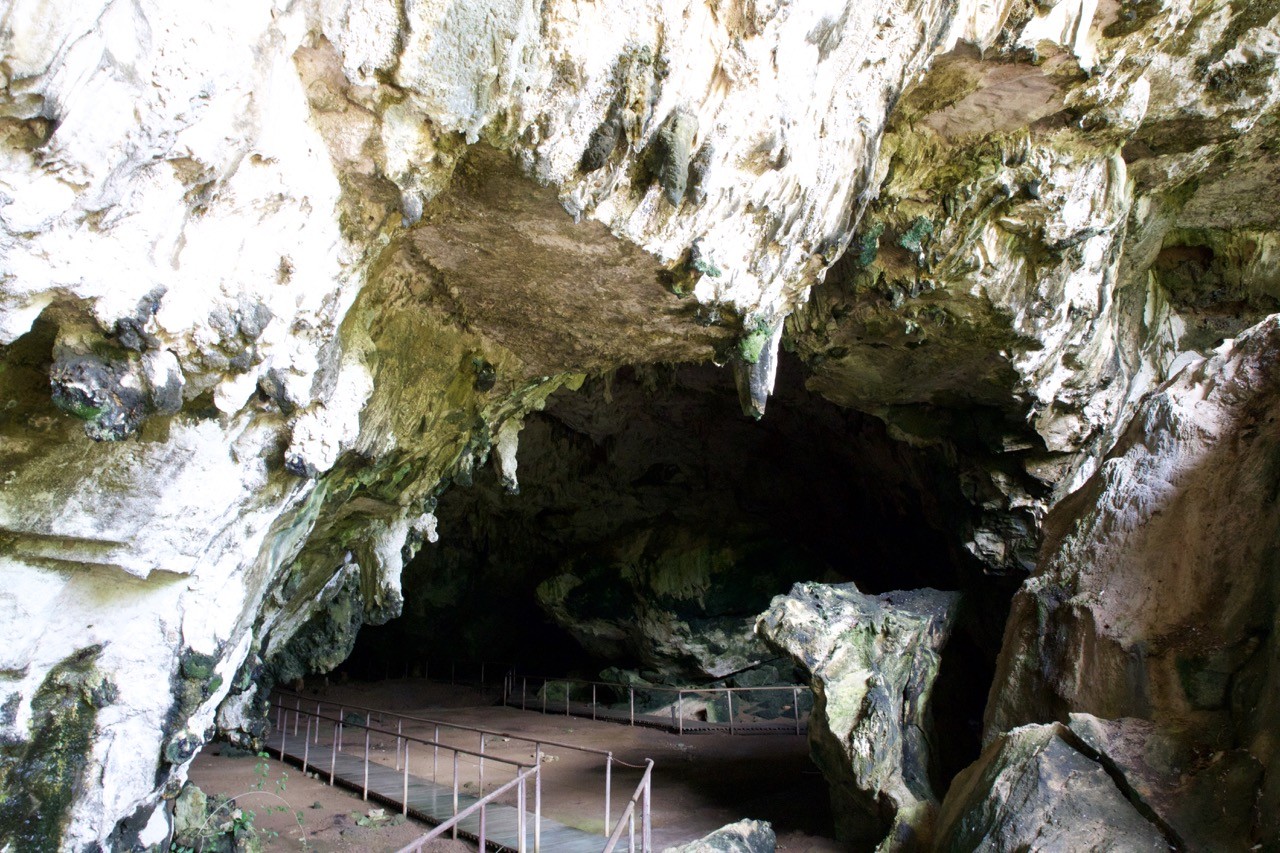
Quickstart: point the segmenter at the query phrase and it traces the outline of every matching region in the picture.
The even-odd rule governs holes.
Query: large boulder
[[[1244,749],[1212,750],[1194,733],[1162,731],[1149,721],[1131,718],[1104,720],[1085,714],[1071,714],[1069,723],[1022,726],[996,739],[975,763],[958,775],[943,805],[936,849],[951,851],[1017,849],[1026,844],[1036,849],[1221,851],[1227,853],[1257,849],[1259,814],[1257,796],[1263,766]]]
[[[1066,726],[1056,724],[1024,726],[1001,736],[987,748],[977,762],[956,776],[939,818],[936,849],[942,851],[1060,850],[1065,851],[1168,851],[1172,846],[1159,827],[1141,815],[1103,766],[1079,749],[1077,740]]]
[[[776,846],[776,835],[769,822],[745,819],[720,828],[702,838],[686,844],[667,848],[663,853],[774,853]]]
[[[959,595],[930,589],[892,592],[877,596],[862,594],[853,584],[831,585],[799,582],[787,596],[778,596],[757,622],[757,632],[809,673],[815,698],[809,725],[811,754],[830,784],[837,834],[846,842],[868,845],[884,840],[892,848],[924,843],[928,840],[938,799],[931,778],[932,688],[941,666],[941,652],[952,631]]]

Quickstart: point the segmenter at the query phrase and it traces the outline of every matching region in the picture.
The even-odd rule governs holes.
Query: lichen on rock
[[[789,656],[809,675],[815,706],[809,723],[811,753],[830,785],[837,832],[846,843],[876,844],[884,839],[890,850],[929,846],[939,798],[933,787],[936,757],[931,752],[933,707],[930,696],[941,665],[941,652],[951,635],[959,595],[930,589],[865,595],[853,585],[800,583],[786,596],[778,596],[760,617],[755,628],[763,639]]]

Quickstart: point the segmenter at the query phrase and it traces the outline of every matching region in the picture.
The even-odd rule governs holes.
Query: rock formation
[[[862,594],[852,584],[837,586],[798,583],[787,596],[778,596],[756,626],[761,636],[787,653],[808,673],[815,696],[809,730],[812,755],[830,785],[837,832],[842,840],[864,848],[886,839],[890,849],[922,849],[929,844],[939,797],[932,787],[938,758],[931,754],[933,690],[942,662],[940,652],[948,640],[956,615],[958,595],[930,589],[892,592],[875,597]]]
[[[793,4],[765,1],[304,0],[253,4],[14,0],[0,13],[0,833],[0,846],[81,850],[158,843],[191,759],[215,732],[250,740],[262,731],[262,695],[273,681],[330,669],[350,653],[359,630],[403,612],[402,569],[443,535],[435,510],[495,456],[501,485],[515,490],[526,462],[520,432],[581,389],[606,397],[616,371],[710,362],[732,373],[741,410],[768,423],[779,376],[796,369],[809,390],[857,416],[831,435],[870,437],[864,507],[940,538],[951,567],[886,568],[874,592],[953,578],[987,620],[970,632],[987,649],[1003,627],[1005,590],[1019,583],[986,718],[991,752],[966,780],[965,807],[1005,814],[986,794],[1015,763],[1075,761],[1061,728],[1073,712],[1146,721],[1162,736],[1258,762],[1259,803],[1241,822],[1250,846],[1280,839],[1280,778],[1272,770],[1277,712],[1274,381],[1280,277],[1276,262],[1280,6],[1272,0],[883,0]],[[1167,816],[1159,836],[1198,837]],[[580,436],[624,433],[578,419]]]
[[[776,835],[768,822],[753,820],[743,820],[725,826],[689,844],[669,848],[663,853],[773,853],[776,848]]]

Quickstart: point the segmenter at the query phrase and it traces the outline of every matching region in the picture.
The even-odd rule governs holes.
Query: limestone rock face
[[[1172,845],[1157,826],[1142,816],[1117,786],[1105,768],[1080,751],[1070,731],[1060,724],[1022,726],[1002,735],[986,749],[979,760],[955,779],[940,816],[936,849],[948,851],[990,851],[1022,849],[1088,851],[1168,851]]]
[[[883,842],[893,849],[929,843],[938,797],[931,780],[931,692],[955,617],[958,595],[930,589],[892,592],[877,596],[861,594],[854,585],[797,584],[788,596],[778,596],[756,624],[761,637],[791,656],[810,676],[815,701],[809,728],[812,756],[829,781],[837,831],[844,841],[865,845]]]
[[[722,827],[702,838],[688,844],[667,848],[663,853],[774,853],[776,846],[776,836],[769,822],[754,820],[744,820]]]
[[[1259,816],[1256,794],[1261,777],[1262,765],[1242,748],[1215,752],[1200,741],[1200,732],[1172,732],[1140,719],[1102,720],[1087,714],[1071,714],[1069,726],[1058,723],[1018,727],[993,740],[976,763],[958,775],[942,807],[937,844],[938,850],[998,850],[1030,845],[1035,849],[1241,851],[1254,849],[1255,822]]]
[[[1274,4],[1195,0],[1098,4],[1087,0],[886,0],[789,4],[759,0],[594,2],[329,0],[176,4],[145,0],[13,0],[0,17],[0,722],[0,794],[9,795],[25,761],[45,753],[86,781],[41,824],[43,848],[110,846],[181,788],[189,760],[214,730],[253,730],[265,676],[333,666],[356,628],[401,612],[401,567],[439,534],[433,510],[441,489],[470,480],[494,443],[509,462],[519,425],[555,391],[626,364],[707,361],[733,366],[748,413],[762,415],[785,345],[803,357],[824,397],[881,416],[900,437],[959,457],[978,522],[961,526],[970,551],[995,572],[1033,567],[1045,511],[1092,476],[1146,393],[1193,358],[1277,308],[1274,130],[1280,45]],[[1161,618],[1211,626],[1204,651],[1157,649],[1151,714],[1221,715],[1229,681],[1240,729],[1263,749],[1277,632],[1246,580],[1229,592],[1227,614],[1188,614],[1186,593]],[[85,684],[111,683],[64,734],[46,737],[38,709],[84,667]],[[1097,685],[1119,713],[1138,695],[1118,673],[1145,653],[1126,646]],[[1016,675],[1012,701],[1096,690]],[[1204,361],[1204,391],[1231,358]],[[1234,468],[1243,495],[1266,493]],[[828,290],[809,292],[843,256]],[[0,845],[23,832],[5,818]]]
[[[776,543],[731,544],[685,530],[669,531],[644,531],[619,544],[619,561],[600,565],[588,561],[546,581],[537,589],[539,603],[585,647],[606,660],[639,658],[645,666],[678,679],[720,679],[775,658],[777,654],[758,639],[754,630],[756,618],[770,591],[822,571],[807,554],[791,553]]]
[[[1210,751],[1242,745],[1267,768],[1276,766],[1276,574],[1271,556],[1280,521],[1275,507],[1277,436],[1271,426],[1280,415],[1275,373],[1280,347],[1280,323],[1273,316],[1210,357],[1193,361],[1144,403],[1134,424],[1086,487],[1059,506],[1046,522],[1051,538],[1042,566],[1016,596],[987,717],[988,737],[1029,720],[1061,717],[1074,710],[1111,718],[1130,716],[1146,718],[1167,729],[1198,732]],[[1261,795],[1261,838],[1276,839],[1276,784],[1269,771]]]

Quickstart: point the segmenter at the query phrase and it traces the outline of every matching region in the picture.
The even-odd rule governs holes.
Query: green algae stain
[[[18,851],[42,851],[59,849],[71,806],[79,792],[92,744],[97,711],[115,699],[115,687],[96,672],[95,665],[103,647],[95,644],[62,661],[51,670],[32,699],[32,726],[28,741],[0,745],[0,848]]]
[[[754,326],[748,329],[738,343],[738,354],[742,361],[748,364],[755,364],[759,362],[770,336],[770,329],[768,323],[760,319]]]

